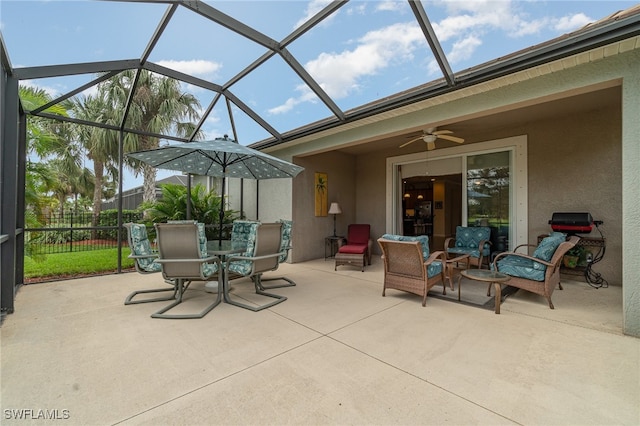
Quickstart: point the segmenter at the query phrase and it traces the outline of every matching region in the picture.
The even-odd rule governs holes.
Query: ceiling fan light
[[[423,136],[423,141],[426,143],[431,143],[436,141],[437,137],[436,135],[429,134]]]

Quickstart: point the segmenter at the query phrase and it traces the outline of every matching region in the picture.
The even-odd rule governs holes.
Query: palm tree
[[[57,121],[34,116],[28,116],[26,134],[26,152],[27,150],[25,199],[26,209],[26,225],[33,228],[42,227],[40,220],[43,216],[43,212],[48,204],[48,197],[42,195],[49,193],[51,188],[57,185],[49,167],[37,160],[49,157],[55,152],[63,151],[66,144],[60,136],[62,125]],[[26,110],[33,110],[51,101],[51,96],[43,89],[20,85],[19,90],[20,100]],[[65,116],[69,116],[64,104],[57,104],[47,109],[46,112]]]
[[[102,204],[105,173],[113,170],[112,165],[118,155],[117,135],[114,131],[90,126],[78,125],[76,129],[76,135],[80,144],[84,147],[87,156],[93,163],[93,198],[92,209],[93,213],[92,226],[97,226]],[[72,109],[75,117],[83,120],[109,121],[108,117],[112,114],[107,103],[104,92],[99,91],[97,95],[81,96],[73,102]]]
[[[179,81],[169,78],[159,76],[147,70],[126,70],[101,84],[100,90],[103,90],[112,110],[118,114],[109,118],[112,124],[118,125],[126,106],[127,99],[136,77],[136,72],[140,73],[127,118],[126,127],[155,134],[167,134],[171,132],[181,137],[187,137],[195,131],[195,122],[199,117],[200,102],[194,96],[181,91]],[[156,169],[151,166],[140,163],[130,164],[136,174],[141,168],[143,176],[143,202],[151,202],[155,200],[155,191]],[[157,137],[129,133],[124,137],[125,152],[130,152],[156,148],[160,145]]]

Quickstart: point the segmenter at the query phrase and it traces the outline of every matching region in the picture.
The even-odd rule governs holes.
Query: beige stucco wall
[[[315,217],[315,205],[314,180],[316,172],[327,173],[328,202],[339,202],[343,213],[336,216],[336,230],[338,235],[345,235],[347,226],[358,218],[357,213],[357,182],[356,159],[352,156],[335,152],[330,152],[310,157],[298,158],[294,162],[306,169],[293,180],[293,193],[294,207],[293,212],[294,230],[292,240],[293,249],[291,255],[294,262],[320,258],[324,257],[324,238],[333,234],[333,215]]]
[[[548,221],[554,211],[590,211],[596,219],[604,221],[603,230],[607,239],[607,250],[604,260],[595,267],[610,284],[623,286],[624,333],[640,337],[640,264],[631,260],[640,239],[640,179],[637,168],[640,163],[640,72],[640,50],[630,44],[625,52],[611,49],[612,55],[594,56],[593,63],[587,51],[578,59],[570,58],[524,72],[521,79],[508,77],[508,84],[475,89],[469,94],[447,95],[445,103],[427,101],[413,106],[414,110],[377,120],[365,119],[363,127],[350,126],[339,134],[318,135],[269,151],[275,155],[285,153],[309,170],[310,175],[294,180],[293,197],[293,215],[297,222],[296,262],[323,256],[323,237],[332,231],[331,218],[313,218],[313,171],[328,171],[330,178],[330,197],[337,184],[343,197],[348,193],[357,203],[338,219],[343,233],[349,220],[371,223],[374,238],[384,231],[385,158],[399,153],[379,151],[355,157],[342,154],[311,154],[358,141],[375,140],[375,135],[387,135],[429,124],[474,119],[525,105],[537,99],[558,99],[572,92],[599,85],[622,85],[620,107],[566,114],[517,126],[488,127],[468,138],[466,144],[520,135],[528,136],[528,207],[529,239],[533,242],[539,233],[548,232]]]
[[[554,212],[567,211],[586,211],[605,223],[601,228],[607,239],[605,258],[593,268],[612,285],[620,285],[622,281],[621,245],[622,237],[621,218],[622,196],[621,173],[621,108],[598,110],[559,116],[543,121],[530,122],[525,125],[485,132],[482,137],[489,140],[527,134],[529,229],[529,242],[535,243],[538,235],[551,231],[548,221]],[[328,153],[304,158],[304,162],[317,171],[329,170],[330,198],[340,202],[345,214],[338,218],[338,230],[344,234],[348,221],[371,223],[374,240],[385,232],[385,166],[387,157],[398,155],[398,150],[385,150],[355,157]],[[331,222],[320,218],[313,218],[313,194],[309,188],[305,197],[310,205],[297,215],[296,225],[304,229],[305,238],[316,238],[315,244],[310,240],[301,241],[303,247],[307,242],[321,248],[324,236],[332,234]],[[323,256],[322,251],[310,250],[297,253],[299,261]],[[349,174],[335,169],[337,164],[351,168]],[[313,173],[305,185],[313,186]],[[600,236],[595,230],[589,236]],[[468,143],[483,142],[471,139]],[[347,197],[355,197],[354,203]]]

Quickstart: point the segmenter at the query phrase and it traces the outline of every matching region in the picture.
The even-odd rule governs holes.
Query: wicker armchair
[[[573,236],[566,240],[565,234],[547,236],[538,246],[524,244],[519,246],[512,252],[504,252],[497,255],[492,264],[492,268],[511,277],[507,285],[532,292],[545,297],[548,302],[550,309],[555,309],[551,299],[556,286],[562,289],[560,281],[560,264],[565,253],[579,241],[579,237]],[[537,247],[532,256],[517,252],[518,248]],[[490,295],[491,286],[488,287],[488,295]]]
[[[467,254],[469,257],[469,263],[481,269],[485,263],[489,266],[491,239],[491,228],[487,227],[470,227],[456,226],[456,238],[446,238],[444,245],[444,250],[449,258]]]
[[[383,298],[386,294],[386,289],[391,288],[415,294],[422,296],[422,307],[426,305],[427,294],[430,289],[439,283],[444,287],[445,279],[445,269],[446,255],[442,250],[430,254],[425,261],[423,244],[419,241],[400,241],[381,238],[377,240],[382,250],[384,267],[384,273]]]

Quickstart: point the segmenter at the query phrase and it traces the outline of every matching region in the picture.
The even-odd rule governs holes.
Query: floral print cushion
[[[291,239],[291,235],[293,222],[290,220],[286,220],[282,219],[277,222],[282,223],[282,237],[280,251],[284,251],[285,253],[284,255],[280,256],[279,261],[281,263],[285,262],[288,256],[288,249],[290,245]]]
[[[257,233],[257,229],[261,222],[251,221],[234,221],[234,228],[236,231],[236,241],[244,244],[243,240],[246,241],[246,249],[244,253],[239,254],[239,256],[252,257],[255,249],[255,242]],[[228,267],[229,271],[245,276],[251,273],[253,262],[246,260],[236,260],[230,262]],[[234,240],[232,230],[232,245]],[[240,222],[236,227],[236,222]]]
[[[234,220],[232,228],[231,237],[232,247],[246,246],[249,239],[249,235],[253,232],[256,224],[260,224],[260,221],[242,220]]]
[[[131,245],[130,250],[133,255],[144,256],[148,255],[150,256],[155,255],[151,247],[145,224],[138,224],[132,223],[128,225],[128,229],[130,236]],[[142,271],[149,272],[161,272],[161,265],[155,262],[155,258],[149,257],[151,258],[143,258],[135,259],[138,266]]]
[[[429,257],[430,253],[429,248],[429,239],[427,235],[413,236],[408,236],[389,234],[383,234],[381,238],[383,239],[395,241],[407,241],[412,242],[417,241],[421,243],[423,259],[426,261]],[[427,268],[427,276],[431,278],[441,273],[442,273],[442,263],[439,261],[433,261]]]

